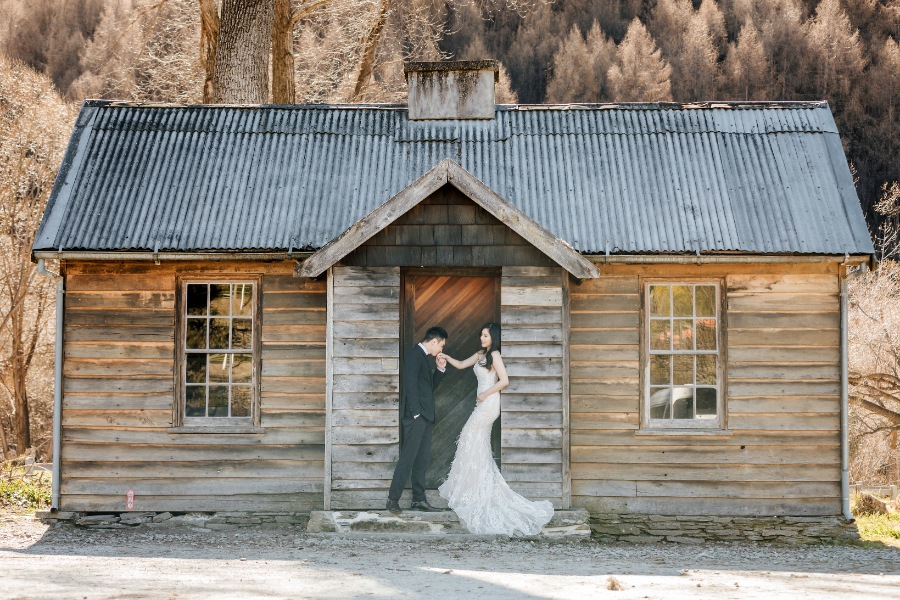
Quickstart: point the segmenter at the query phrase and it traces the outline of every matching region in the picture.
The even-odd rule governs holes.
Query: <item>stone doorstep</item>
[[[315,533],[366,534],[451,535],[471,535],[455,514],[451,511],[432,513],[405,511],[398,515],[382,510],[369,511],[312,511],[306,531]],[[538,536],[542,538],[589,539],[591,532],[589,524],[589,513],[583,509],[556,511],[553,517]]]

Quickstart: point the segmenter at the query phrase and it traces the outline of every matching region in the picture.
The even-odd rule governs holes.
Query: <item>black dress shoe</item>
[[[386,510],[393,514],[402,514],[402,509],[400,508],[399,501],[395,500],[388,499],[386,506]]]
[[[444,512],[444,510],[440,508],[437,508],[431,505],[426,501],[422,501],[420,502],[412,502],[410,509],[411,511],[432,512]]]

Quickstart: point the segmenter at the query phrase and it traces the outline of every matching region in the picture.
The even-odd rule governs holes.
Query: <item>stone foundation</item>
[[[709,542],[749,542],[783,544],[812,544],[856,541],[860,538],[855,524],[841,517],[800,517],[690,516],[590,514],[582,510],[558,511],[540,537],[587,537],[589,524],[591,539],[600,542],[650,543],[663,542],[694,544]],[[36,518],[49,522],[67,522],[84,528],[101,529],[188,527],[201,530],[231,530],[243,527],[298,527],[311,532],[362,533],[465,534],[465,529],[452,512],[426,513],[405,512],[398,516],[379,511],[315,511],[311,513],[249,512],[186,513],[154,512],[93,513],[37,511]]]
[[[693,544],[708,542],[759,542],[781,544],[810,544],[855,541],[860,539],[855,524],[842,517],[801,517],[689,516],[592,514],[590,521],[593,539],[602,542],[617,542],[643,543],[666,542]]]
[[[309,513],[255,512],[222,512],[208,513],[192,512],[188,513],[156,512],[93,513],[37,511],[34,517],[49,522],[67,522],[83,527],[97,529],[118,529],[141,526],[149,528],[168,527],[188,527],[207,530],[231,530],[243,527],[286,527],[297,526],[305,528],[309,520]]]

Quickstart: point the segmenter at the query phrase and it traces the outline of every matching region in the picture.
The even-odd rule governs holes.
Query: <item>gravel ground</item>
[[[900,549],[887,547],[825,546],[793,548],[743,544],[676,545],[672,544],[632,545],[585,542],[549,542],[501,539],[367,538],[310,534],[294,529],[251,529],[212,532],[187,529],[148,529],[84,530],[66,524],[50,528],[30,517],[0,516],[0,598],[76,598],[82,600],[112,598],[412,598],[427,595],[443,600],[460,597],[584,599],[593,598],[639,599],[676,598],[758,599],[807,597],[815,600],[837,598],[897,599],[900,588]]]

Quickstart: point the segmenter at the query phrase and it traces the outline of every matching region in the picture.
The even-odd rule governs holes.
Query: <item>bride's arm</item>
[[[492,364],[498,376],[498,382],[493,386],[489,388],[477,396],[476,400],[480,403],[485,399],[505,388],[509,385],[508,375],[503,362],[500,352],[496,350],[492,352]]]
[[[478,353],[474,354],[470,357],[462,361],[460,361],[446,354],[442,353],[438,355],[446,358],[447,362],[452,366],[457,369],[464,369],[473,366],[478,359],[479,355]]]

